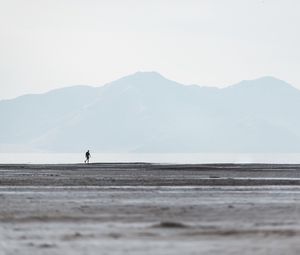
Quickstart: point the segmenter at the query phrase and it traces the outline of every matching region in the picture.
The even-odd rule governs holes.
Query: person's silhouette
[[[91,155],[89,151],[89,149],[85,154],[86,160],[83,162],[88,163],[89,163],[89,158],[90,160]]]

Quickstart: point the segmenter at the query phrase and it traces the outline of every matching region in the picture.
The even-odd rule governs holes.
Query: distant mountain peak
[[[291,86],[291,85],[284,81],[276,77],[272,76],[263,76],[256,79],[250,80],[248,81],[252,82],[266,83],[265,84],[267,83],[280,84],[285,84]]]
[[[115,87],[130,88],[135,87],[144,87],[142,88],[151,87],[160,87],[158,88],[166,87],[182,85],[174,81],[168,79],[163,76],[159,73],[154,71],[149,71],[145,72],[139,71],[121,78],[108,84],[107,85]]]
[[[139,71],[132,74],[126,76],[120,79],[140,80],[138,81],[142,81],[149,80],[151,81],[160,80],[167,80],[166,78],[159,73],[154,71]]]
[[[150,76],[154,77],[154,76],[158,77],[162,77],[163,79],[163,76],[159,73],[155,71],[138,71],[133,74],[131,75],[142,76]]]
[[[265,90],[284,89],[290,89],[297,90],[295,87],[288,83],[282,80],[272,76],[264,76],[259,78],[251,80],[244,80],[238,83],[228,87],[230,89],[235,89],[237,88],[242,89],[246,89]]]

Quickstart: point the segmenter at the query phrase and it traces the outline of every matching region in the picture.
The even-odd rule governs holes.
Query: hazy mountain
[[[77,86],[61,89],[38,95],[27,95],[11,100],[0,101],[0,115],[1,119],[0,134],[0,148],[11,150],[18,148],[34,149],[47,151],[66,152],[83,151],[88,148],[93,151],[106,152],[300,152],[300,91],[283,81],[270,77],[249,81],[243,81],[238,84],[222,89],[195,86],[185,86],[167,79],[155,72],[139,72],[100,87]]]

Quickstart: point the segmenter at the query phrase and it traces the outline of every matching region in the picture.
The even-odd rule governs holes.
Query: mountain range
[[[271,77],[267,77],[246,81],[224,88],[201,87],[196,85],[184,85],[170,80],[155,72],[138,72],[133,74],[99,87],[81,86],[76,86],[55,90],[42,94],[26,95],[13,99],[0,101],[0,148],[1,152],[22,151],[68,152],[81,152],[88,149],[94,152],[120,152],[191,153],[195,152],[214,153],[291,153],[300,152],[300,91],[284,81]]]

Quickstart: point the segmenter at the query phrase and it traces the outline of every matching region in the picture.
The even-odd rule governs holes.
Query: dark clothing
[[[86,157],[85,163],[89,163],[89,160],[91,156],[89,151],[87,151],[85,155]]]

